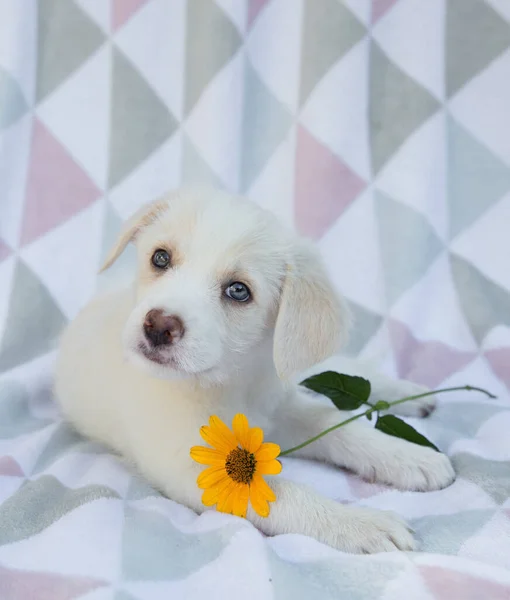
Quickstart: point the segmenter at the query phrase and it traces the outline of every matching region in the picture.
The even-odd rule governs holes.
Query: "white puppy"
[[[277,442],[284,449],[294,446],[347,417],[333,406],[297,387],[295,376],[334,354],[348,327],[347,311],[329,283],[323,265],[310,244],[284,228],[272,215],[251,202],[211,190],[191,189],[171,195],[139,211],[126,225],[104,268],[112,264],[131,240],[137,244],[138,271],[134,284],[98,297],[87,306],[63,334],[56,375],[56,393],[65,415],[80,432],[111,447],[129,459],[153,484],[171,498],[200,512],[204,510],[196,478],[203,468],[190,458],[190,447],[203,444],[198,431],[214,413],[229,423],[235,413],[246,413],[252,426],[263,427],[267,440]],[[318,495],[313,490],[279,476],[267,479],[276,495],[269,518],[260,518],[250,509],[246,517],[266,534],[302,533],[341,550],[364,553],[413,548],[413,539],[405,523],[396,515],[358,507],[347,507]],[[299,456],[326,461],[351,470],[368,479],[408,490],[437,490],[452,483],[455,475],[447,457],[433,450],[390,437],[359,420],[328,435],[303,449]],[[422,391],[421,387],[407,382],[390,380],[351,361],[327,365],[338,370],[363,375],[372,381],[374,397],[389,400]],[[428,413],[433,407],[432,401],[415,404],[413,414]]]

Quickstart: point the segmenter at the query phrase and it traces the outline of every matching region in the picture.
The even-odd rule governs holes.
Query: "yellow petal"
[[[273,502],[277,499],[272,489],[270,488],[261,475],[256,473],[253,478],[252,483],[251,481],[250,487],[254,487],[257,491],[259,493],[268,501]]]
[[[267,517],[270,512],[269,506],[267,501],[260,492],[257,487],[252,483],[250,486],[250,502],[252,506],[254,511],[261,517]]]
[[[234,448],[238,445],[237,441],[234,435],[222,421],[217,417],[210,417],[210,426],[202,426],[200,429],[200,434],[204,441],[212,446],[226,455]]]
[[[249,485],[239,485],[237,489],[234,491],[233,498],[233,505],[232,509],[233,514],[239,517],[245,518],[249,499]]]
[[[235,435],[238,441],[243,448],[247,448],[249,441],[249,425],[247,417],[243,414],[239,413],[234,416],[232,423],[232,428]]]
[[[239,485],[231,480],[230,484],[223,489],[219,496],[217,504],[217,511],[225,513],[232,514],[233,510],[234,493],[235,493],[238,486]]]
[[[231,484],[231,479],[227,477],[215,486],[204,491],[202,498],[202,503],[206,506],[211,506],[217,503],[218,499],[225,488]]]
[[[220,466],[213,466],[208,468],[201,472],[197,479],[197,484],[199,488],[204,489],[210,488],[215,486],[225,478],[229,477],[228,476],[225,470],[224,465]]]
[[[277,444],[268,442],[269,443],[263,443],[260,448],[255,454],[256,460],[259,461],[266,461],[274,459],[280,454],[280,448]]]
[[[269,461],[257,461],[256,468],[256,473],[263,475],[276,475],[280,473],[282,469],[282,466],[280,462],[276,460],[271,460]]]
[[[217,450],[200,446],[195,446],[190,449],[190,455],[192,459],[201,464],[210,465],[224,465],[226,457],[225,454]]]
[[[263,441],[263,432],[261,428],[257,427],[252,427],[254,428],[250,428],[249,439],[248,443],[246,447],[247,450],[252,453],[256,453],[259,449]]]

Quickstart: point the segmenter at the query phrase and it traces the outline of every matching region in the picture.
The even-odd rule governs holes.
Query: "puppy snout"
[[[185,330],[182,320],[178,317],[174,315],[166,315],[161,309],[153,309],[147,313],[143,326],[146,337],[153,346],[170,345],[183,337]]]

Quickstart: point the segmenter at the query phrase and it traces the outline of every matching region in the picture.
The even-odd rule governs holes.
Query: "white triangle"
[[[85,304],[94,290],[101,247],[100,231],[101,231],[103,208],[101,202],[97,202],[22,249],[20,253],[26,263],[48,289],[63,312],[69,318],[73,318]]]
[[[30,161],[32,126],[33,119],[31,115],[27,115],[8,128],[0,132],[0,180],[2,187],[2,194],[0,202],[0,237],[12,248],[17,248],[19,244],[20,233],[24,215],[25,197],[27,177]]]
[[[510,166],[510,49],[508,49],[484,70],[470,81],[450,102],[450,110],[456,119],[466,127],[470,132]]]
[[[507,0],[486,0],[486,2],[492,6],[496,11],[510,23],[510,2]]]
[[[402,295],[392,309],[392,317],[406,324],[417,339],[438,341],[460,351],[477,351],[477,345],[465,320],[452,279],[448,254],[444,252],[423,275],[420,280]]]
[[[484,351],[488,350],[505,348],[505,347],[509,346],[510,334],[510,327],[509,327],[502,324],[495,327],[489,332],[487,334],[482,343],[482,347]]]
[[[157,199],[171,190],[176,188],[180,185],[182,148],[180,131],[177,131],[136,169],[109,193],[109,199],[121,217],[125,219],[132,215],[136,210],[147,203]]]
[[[356,17],[367,27],[369,27],[371,22],[372,8],[372,0],[343,0],[345,4]]]
[[[451,245],[452,251],[466,259],[476,267],[487,277],[493,280],[510,292],[510,269],[507,264],[510,256],[510,239],[509,235],[510,213],[510,193],[481,216],[470,228],[454,239]]]
[[[510,565],[510,519],[506,517],[502,511],[495,511],[494,515],[487,524],[465,540],[459,549],[458,556],[461,560],[467,558],[480,563],[485,563],[489,562],[494,567],[502,567],[505,571],[505,583],[509,583],[508,572]],[[501,587],[501,599],[505,597],[509,587]]]
[[[36,112],[41,120],[101,189],[106,189],[108,168],[108,145],[110,124],[111,74],[111,47],[105,46],[94,54],[44,101],[37,107]]]
[[[38,28],[37,24],[38,6],[37,0],[25,0],[21,2],[11,2],[7,1],[0,2],[0,64],[18,83],[29,106],[34,105],[37,65],[37,34]]]
[[[262,80],[277,99],[293,111],[297,109],[299,98],[301,44],[303,13],[302,0],[273,0],[264,9],[256,20],[247,38],[246,45],[249,58]]]
[[[115,580],[120,570],[122,556],[120,550],[124,517],[122,500],[99,498],[93,502],[89,502],[63,515],[44,530],[26,539],[0,547],[0,560],[5,567],[18,569],[54,572],[66,576],[83,576],[111,580]],[[69,552],[70,548],[76,548],[79,539],[79,561],[75,552]]]
[[[272,212],[286,224],[292,227],[294,223],[294,191],[296,139],[296,129],[292,127],[286,137],[276,149],[258,177],[252,185],[246,195],[264,208]]]
[[[400,147],[381,171],[376,180],[377,189],[411,207],[424,215],[433,226],[440,238],[446,239],[448,234],[448,204],[446,194],[447,171],[446,140],[446,126],[444,113],[438,113],[430,119],[408,138],[406,142]]]
[[[239,185],[239,177],[241,150],[241,140],[242,112],[239,108],[243,103],[244,64],[245,58],[241,50],[227,65],[225,65],[206,88],[183,126],[200,153],[228,190],[237,192]]]
[[[15,256],[12,255],[0,262],[0,283],[1,281],[0,290],[0,343],[6,326],[6,321],[9,309],[9,304],[13,282],[13,275],[15,270],[16,260]]]
[[[186,22],[186,0],[153,0],[142,6],[114,37],[115,43],[137,67],[139,71],[163,100],[179,122],[183,115],[183,94],[185,78],[184,74]]]
[[[331,227],[319,242],[319,246],[328,266],[333,281],[341,293],[362,306],[379,313],[383,312],[385,303],[384,285],[380,255],[377,242],[378,232],[374,209],[374,202],[371,189],[367,189],[342,215]]]
[[[244,2],[239,2],[239,0],[215,0],[216,4],[221,7],[224,12],[235,25],[241,34],[244,34],[246,30],[248,11],[248,3]]]
[[[405,72],[426,88],[435,96],[440,99],[444,99],[445,93],[444,61],[445,19],[445,13],[446,9],[444,0],[407,0],[403,2],[398,2],[386,15],[384,19],[380,19],[375,25],[371,34],[391,60]]]
[[[386,321],[379,328],[375,334],[364,347],[359,355],[360,359],[369,363],[373,368],[378,370],[389,377],[398,378],[398,370],[392,346],[391,336]],[[354,322],[354,328],[357,326]]]
[[[370,159],[368,121],[367,117],[368,105],[368,83],[366,75],[369,63],[369,41],[366,37],[357,44],[339,61],[331,69],[315,87],[300,116],[300,120],[315,137],[329,148],[356,173],[365,180],[370,180]]]
[[[76,2],[91,19],[92,19],[103,29],[105,33],[109,33],[111,29],[111,9],[110,2],[106,2],[103,0],[75,0]]]

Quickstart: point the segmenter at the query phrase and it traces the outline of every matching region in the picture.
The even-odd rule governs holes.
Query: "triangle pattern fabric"
[[[488,3],[481,0],[446,0],[446,56],[445,71],[447,96],[451,97],[462,88],[465,83],[485,68],[489,63],[510,46],[510,24],[495,10]]]
[[[414,210],[378,192],[375,195],[375,207],[379,228],[379,239],[385,279],[387,299],[391,307],[401,295],[423,275],[441,251],[442,244],[425,217]]]
[[[6,326],[0,346],[0,372],[6,371],[53,349],[56,338],[67,321],[55,302],[46,289],[33,273],[22,261],[17,261],[10,301],[9,313],[6,322]],[[20,334],[25,331],[25,335]]]
[[[344,4],[335,0],[324,0],[320,2],[313,0],[304,0],[304,30],[302,34],[301,75],[300,104],[304,103],[315,86],[331,67],[336,62],[342,58],[366,33],[365,27]]]
[[[101,28],[105,33],[109,34],[111,30],[111,8],[110,1],[105,2],[102,0],[74,0],[88,16],[90,16]]]
[[[451,253],[450,257],[453,277],[456,287],[460,304],[465,315],[466,320],[470,325],[473,335],[480,345],[487,334],[500,323],[510,327],[510,293],[499,286],[488,278],[471,264],[455,254]]]
[[[374,24],[384,16],[399,0],[371,0],[372,6],[372,11],[371,15],[372,19],[372,23]]]
[[[510,348],[506,347],[502,347],[486,351],[484,354],[487,360],[496,376],[503,381],[510,391],[510,371],[508,367],[510,364]]]
[[[429,92],[395,65],[381,49],[376,42],[372,40],[371,49],[370,95],[370,117],[372,168],[376,174],[393,154],[411,134],[438,110],[440,104]],[[391,102],[387,101],[386,89],[393,89]]]
[[[115,31],[121,27],[145,4],[150,0],[111,0],[112,4],[111,6],[112,14],[112,29]]]
[[[184,184],[196,184],[194,183],[209,185],[216,187],[221,187],[220,179],[201,155],[196,147],[187,135],[183,133],[182,138],[182,179]]]
[[[0,262],[6,258],[10,255],[11,251],[9,247],[5,242],[0,239]]]
[[[468,227],[490,207],[510,191],[510,167],[491,153],[489,149],[480,143],[460,125],[454,119],[450,118],[447,124],[449,155],[448,195],[450,211],[450,235],[454,237]]]
[[[355,325],[345,350],[349,354],[358,355],[366,344],[374,335],[383,322],[383,317],[380,315],[368,310],[352,301],[347,303]]]
[[[248,27],[251,27],[256,20],[259,14],[264,8],[267,4],[271,2],[271,0],[248,0],[248,12],[247,19]]]
[[[9,126],[24,115],[28,109],[27,103],[17,81],[7,72],[0,66],[0,130]]]
[[[189,113],[195,105],[205,88],[234,55],[241,45],[241,38],[238,30],[222,9],[218,7],[216,3],[208,0],[188,0],[188,9],[187,20],[189,24],[186,39],[186,65],[185,114]]]
[[[36,95],[38,101],[42,100],[101,46],[105,39],[104,31],[76,4],[67,0],[47,0],[38,6],[37,90]]]
[[[39,120],[35,119],[33,125],[33,132],[30,162],[27,183],[24,218],[21,235],[22,246],[31,242],[97,200],[101,193],[94,183],[76,163],[63,147]]]
[[[278,146],[287,134],[291,126],[292,118],[290,113],[269,91],[249,61],[247,61],[245,70],[244,91],[245,96],[244,115],[244,121],[242,127],[244,143],[241,166],[241,187],[243,191],[247,190],[251,185]]]
[[[297,135],[295,198],[296,224],[298,229],[307,236],[316,239],[322,236],[332,223],[337,220],[350,203],[360,194],[366,184],[325,146],[321,144],[303,127],[299,127]]]
[[[112,102],[110,141],[109,187],[115,186],[176,131],[178,123],[160,98],[154,92],[130,61],[115,47],[113,51]]]

